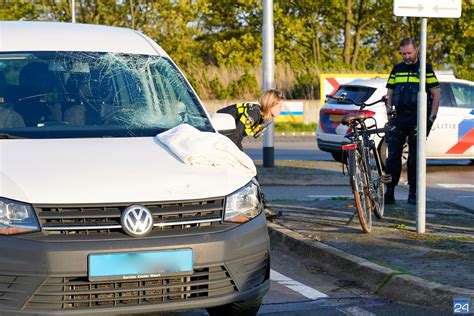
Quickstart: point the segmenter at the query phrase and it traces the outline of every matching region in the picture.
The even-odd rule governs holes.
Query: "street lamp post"
[[[273,16],[273,0],[263,0],[263,15],[262,42],[263,52],[262,56],[263,78],[263,91],[274,88],[274,39]],[[274,123],[272,118],[270,123],[263,136],[263,167],[274,167]]]
[[[76,23],[75,10],[75,0],[71,0],[71,9],[72,23]]]

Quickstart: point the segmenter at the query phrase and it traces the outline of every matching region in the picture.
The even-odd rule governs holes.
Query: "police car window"
[[[339,96],[343,94],[346,94],[348,99],[349,98],[354,100],[357,102],[366,102],[372,95],[376,90],[376,88],[361,86],[356,86],[344,85],[339,88],[335,94],[335,95]],[[331,99],[327,102],[332,104],[341,103],[336,100],[332,99]]]
[[[455,102],[457,107],[464,108],[474,108],[474,87],[464,84],[455,83],[451,83],[451,86]]]
[[[450,85],[447,83],[442,83],[440,84],[441,88],[441,93],[440,106],[447,107],[452,107],[453,105],[451,101],[452,97],[452,93]]]

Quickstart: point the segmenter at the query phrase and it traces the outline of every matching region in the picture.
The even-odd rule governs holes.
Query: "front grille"
[[[136,202],[131,204],[109,205],[91,205],[83,206],[79,205],[67,206],[60,206],[36,205],[34,206],[38,215],[43,231],[50,233],[71,234],[86,234],[109,233],[122,231],[121,218],[122,211]],[[167,230],[181,230],[191,228],[197,228],[206,227],[222,223],[223,209],[224,198],[211,199],[192,201],[157,203],[143,203],[141,204],[150,210],[153,216],[154,222],[154,230],[162,231]]]
[[[14,284],[17,277],[13,276],[8,276],[0,275],[0,302],[2,297],[11,292],[11,288],[13,284]]]
[[[4,275],[0,275],[0,306],[4,308],[8,308],[14,310],[20,309],[25,303],[29,296],[29,294],[36,290],[43,282],[44,278],[40,277],[22,276]]]
[[[143,280],[109,281],[91,282],[85,277],[77,277],[49,278],[32,298],[26,307],[27,310],[54,311],[68,309],[91,309],[138,305],[161,304],[169,302],[183,302],[205,298],[212,298],[231,294],[238,291],[230,275],[224,266],[216,266],[196,269],[195,268],[192,275],[156,278]]]

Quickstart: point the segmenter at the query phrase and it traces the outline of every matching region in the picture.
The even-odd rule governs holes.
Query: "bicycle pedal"
[[[381,182],[385,184],[387,183],[391,183],[392,182],[392,178],[391,175],[382,175],[380,178]]]

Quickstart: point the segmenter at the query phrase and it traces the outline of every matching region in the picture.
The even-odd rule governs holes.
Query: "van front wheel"
[[[257,299],[242,302],[238,302],[224,305],[210,308],[207,309],[209,316],[220,316],[224,315],[227,316],[237,316],[244,315],[249,316],[256,315],[262,303],[262,297]]]

